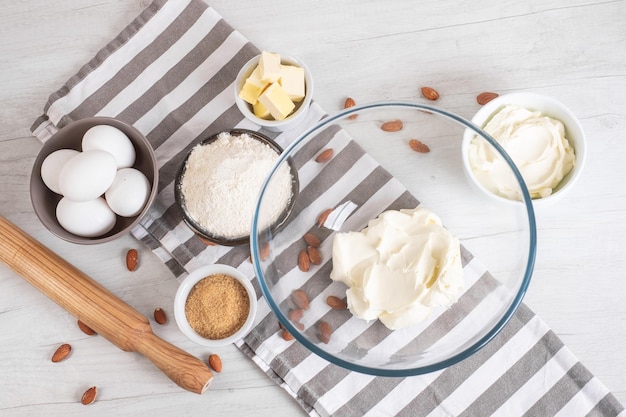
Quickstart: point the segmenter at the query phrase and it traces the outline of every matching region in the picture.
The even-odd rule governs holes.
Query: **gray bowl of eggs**
[[[156,195],[158,179],[158,168],[154,151],[145,137],[135,127],[116,119],[105,117],[92,117],[79,120],[66,125],[45,142],[34,163],[31,175],[30,194],[34,211],[45,227],[55,235],[67,241],[82,244],[94,244],[110,241],[125,234],[139,222],[150,206]]]

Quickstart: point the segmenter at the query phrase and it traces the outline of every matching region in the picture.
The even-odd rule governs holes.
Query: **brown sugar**
[[[214,340],[223,339],[232,335],[244,325],[250,310],[250,301],[245,287],[234,277],[224,274],[214,274],[206,277],[197,282],[191,290],[185,304],[185,315],[191,327],[202,337]]]

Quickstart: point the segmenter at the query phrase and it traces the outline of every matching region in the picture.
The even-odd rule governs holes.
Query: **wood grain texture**
[[[537,212],[539,243],[537,265],[525,302],[542,317],[581,361],[626,405],[626,278],[626,185],[626,147],[623,136],[626,131],[626,0],[473,1],[426,2],[365,0],[301,2],[278,0],[272,2],[212,0],[208,2],[231,24],[261,48],[287,52],[303,60],[315,76],[315,99],[328,112],[340,111],[348,95],[360,104],[386,98],[419,99],[419,87],[429,84],[440,92],[439,106],[469,118],[479,109],[475,96],[484,90],[497,92],[532,91],[551,95],[565,103],[580,119],[588,138],[587,166],[575,190],[556,205]],[[306,415],[296,402],[233,345],[216,351],[224,361],[224,372],[216,376],[210,390],[202,396],[190,394],[166,378],[141,355],[125,354],[101,337],[87,337],[76,327],[75,317],[53,303],[4,265],[0,265],[0,416],[79,416],[86,410],[77,402],[86,388],[99,385],[98,401],[88,408],[91,416],[130,415],[170,416],[184,414],[222,416],[245,415],[289,417]],[[0,213],[147,317],[159,306],[171,315],[177,282],[158,259],[130,237],[86,248],[62,241],[44,230],[32,210],[28,192],[30,169],[41,144],[28,133],[33,120],[40,115],[49,94],[57,89],[146,6],[147,0],[25,0],[4,2],[0,20],[0,100],[3,104],[0,128]],[[172,321],[154,329],[157,336],[204,360],[211,352],[186,340]],[[55,348],[66,341],[73,346],[72,356],[57,367],[48,361]],[[142,262],[136,272],[127,272],[123,256],[132,247],[139,249]]]
[[[201,394],[208,388],[213,377],[206,364],[176,347],[155,336],[147,318],[101,285],[36,241],[3,217],[0,217],[0,260],[20,275],[41,292],[123,351],[141,353],[150,360],[179,386],[192,392]]]

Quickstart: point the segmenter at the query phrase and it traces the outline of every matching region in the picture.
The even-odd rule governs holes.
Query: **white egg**
[[[61,193],[58,183],[59,174],[66,161],[80,153],[78,151],[71,149],[60,149],[49,154],[42,163],[41,168],[41,176],[44,183],[50,190],[60,195]]]
[[[104,235],[114,227],[116,222],[116,215],[108,206],[104,198],[100,197],[93,200],[82,202],[77,202],[64,197],[59,202],[56,209],[56,217],[62,227],[66,230],[73,234],[85,237],[95,237]]]
[[[114,158],[110,153],[100,150],[92,150],[78,153],[67,161],[59,173],[58,184],[62,195],[72,200],[80,202],[92,200],[104,194],[112,183],[117,171],[117,166]]]
[[[133,168],[125,168],[118,171],[112,184],[106,192],[105,197],[108,204],[115,213],[121,216],[128,217],[132,217],[138,215],[146,204],[151,190],[150,183],[146,176],[138,170]]]
[[[82,146],[82,151],[93,150],[101,150],[106,151],[113,155],[116,161],[118,169],[121,168],[131,167],[135,163],[136,155],[135,149],[131,141],[124,132],[110,125],[96,125],[91,128],[83,135]]]

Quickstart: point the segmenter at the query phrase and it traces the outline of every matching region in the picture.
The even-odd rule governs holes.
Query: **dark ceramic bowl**
[[[148,210],[157,193],[158,175],[158,168],[156,158],[153,149],[143,134],[131,125],[116,119],[105,117],[90,117],[73,122],[62,128],[49,139],[45,143],[36,158],[32,169],[30,183],[30,195],[33,208],[36,214],[45,227],[56,236],[70,242],[80,244],[96,244],[110,241],[126,234],[138,223]],[[56,207],[62,196],[51,191],[44,183],[41,176],[41,167],[44,160],[51,153],[61,149],[70,149],[81,151],[81,144],[84,133],[95,125],[110,125],[124,132],[132,142],[136,153],[136,159],[133,167],[143,173],[150,182],[151,188],[148,200],[140,213],[133,217],[125,217],[117,216],[116,224],[108,233],[97,237],[85,237],[76,235],[65,230],[59,223],[56,217]]]
[[[231,238],[220,236],[200,225],[187,208],[184,194],[182,191],[182,181],[185,174],[190,151],[182,163],[177,175],[175,185],[175,200],[182,213],[183,219],[187,226],[197,234],[203,238],[218,245],[229,246],[239,246],[248,244],[250,239],[249,233],[243,236]],[[286,220],[289,216],[296,200],[299,188],[299,184],[297,170],[291,161],[288,161],[292,178],[292,193],[291,198],[288,204],[271,227],[273,229],[278,229]],[[268,137],[255,131],[243,129],[233,129],[226,132],[233,136],[238,136],[245,134],[256,140],[268,145],[279,155],[284,151],[278,144]],[[218,132],[199,143],[203,146],[209,144],[216,140],[221,132]]]

